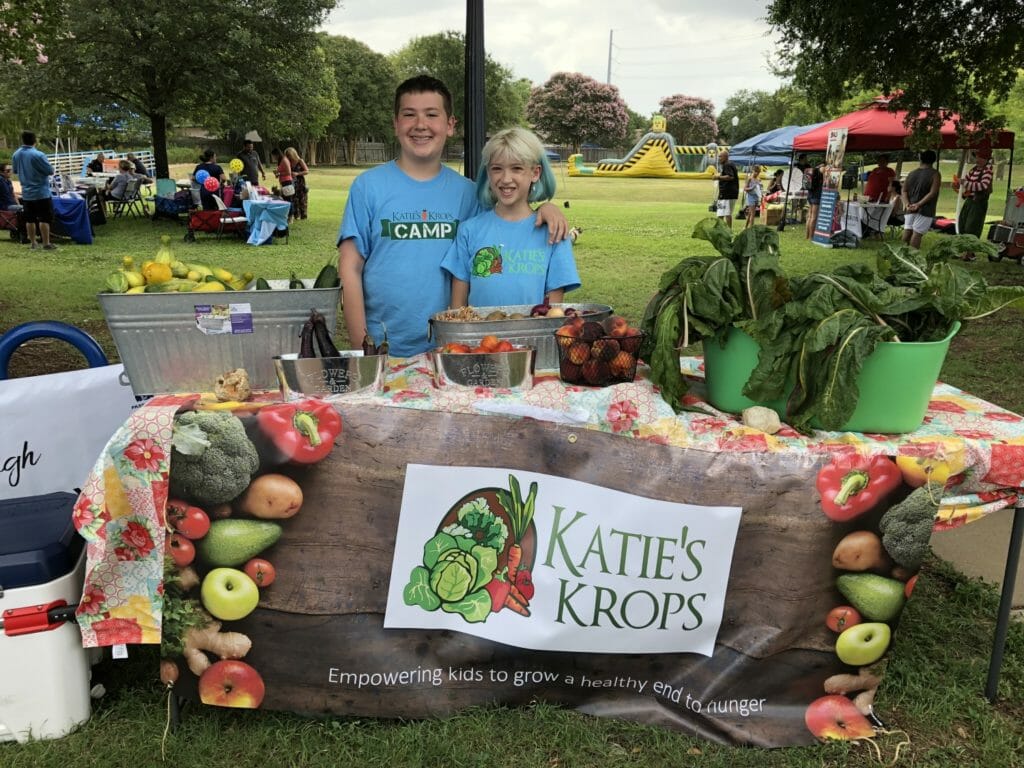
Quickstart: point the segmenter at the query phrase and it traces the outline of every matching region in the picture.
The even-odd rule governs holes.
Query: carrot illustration
[[[525,617],[530,617],[530,610],[523,604],[518,601],[511,591],[510,591],[505,600],[505,606]]]
[[[512,542],[509,548],[507,559],[508,579],[515,586],[516,577],[522,558],[522,552],[521,541],[532,521],[538,489],[538,483],[532,481],[527,499],[523,500],[519,483],[515,476],[510,473],[509,478],[509,492],[502,491],[500,496],[509,518]]]
[[[529,607],[529,599],[525,597],[525,596],[520,589],[510,582],[510,587],[509,592],[511,596],[525,607]]]

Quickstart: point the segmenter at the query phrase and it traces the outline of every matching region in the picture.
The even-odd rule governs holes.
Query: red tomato
[[[510,341],[505,340],[501,340],[495,348],[494,351],[497,352],[509,352],[514,351],[514,348]]]
[[[833,608],[828,614],[826,618],[826,624],[833,632],[840,633],[849,628],[862,622],[862,618],[858,611],[852,607],[843,605]]]
[[[173,529],[188,539],[199,539],[205,536],[210,527],[209,516],[200,508],[180,500],[170,499],[167,503],[167,518]]]
[[[191,541],[180,533],[174,533],[167,537],[166,544],[166,552],[170,556],[177,567],[182,568],[186,567],[193,562],[196,553],[195,548]]]
[[[482,338],[479,346],[488,352],[496,351],[497,346],[500,344],[501,340],[497,337],[493,335],[486,335]]]
[[[460,343],[446,343],[444,346],[442,351],[446,353],[468,353],[472,350],[468,345]]]
[[[273,583],[276,578],[276,568],[268,561],[261,558],[253,558],[246,562],[243,568],[244,572],[261,588],[266,587]]]

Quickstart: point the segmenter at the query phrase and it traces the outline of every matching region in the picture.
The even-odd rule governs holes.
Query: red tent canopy
[[[910,133],[904,125],[906,111],[890,112],[882,101],[840,117],[796,136],[793,141],[793,147],[795,152],[822,151],[826,149],[830,129],[847,128],[848,132],[846,152],[897,150],[906,149],[905,140]],[[987,146],[997,149],[1008,149],[1013,146],[1014,134],[1008,131],[1000,131],[990,135],[978,134],[977,141],[971,141],[971,146]],[[953,118],[944,123],[941,129],[941,149],[954,149],[960,146]]]

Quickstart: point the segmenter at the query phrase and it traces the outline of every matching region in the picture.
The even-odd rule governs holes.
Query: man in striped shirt
[[[991,161],[991,149],[980,148],[975,151],[975,164],[960,181],[964,199],[958,222],[959,234],[971,234],[981,238],[987,212],[989,198],[992,190],[993,176],[993,169]]]

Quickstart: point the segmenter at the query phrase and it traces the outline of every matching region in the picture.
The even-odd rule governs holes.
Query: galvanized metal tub
[[[98,299],[133,390],[139,396],[165,393],[212,391],[217,376],[236,368],[245,368],[254,389],[277,389],[278,381],[273,362],[274,356],[298,351],[301,329],[313,308],[324,314],[329,329],[336,328],[340,287],[287,289],[288,280],[269,281],[274,290],[256,290],[195,293],[99,294]],[[311,287],[314,279],[304,279],[304,284]]]
[[[484,336],[492,335],[518,346],[531,346],[537,351],[535,369],[557,369],[559,365],[558,352],[553,332],[565,322],[565,317],[528,317],[512,320],[486,320],[462,321],[440,320],[436,316],[430,320],[430,336],[440,346],[449,343],[461,343],[476,347]],[[551,306],[567,309],[571,307],[584,314],[587,320],[601,321],[612,315],[612,308],[608,305],[589,303],[562,303]],[[505,305],[493,307],[473,307],[478,314],[485,315],[497,310],[510,314],[519,313],[528,315],[533,305]]]
[[[328,400],[354,393],[380,392],[384,389],[388,355],[343,354],[336,357],[299,358],[294,354],[275,356],[273,362],[282,396],[286,400],[296,400],[311,396],[319,397]]]
[[[488,388],[499,388],[519,391],[532,389],[536,350],[529,348],[507,352],[477,353],[445,353],[439,350],[433,350],[428,354],[436,387]]]

